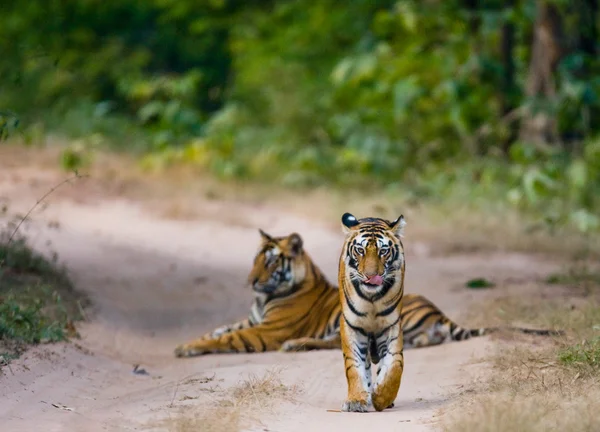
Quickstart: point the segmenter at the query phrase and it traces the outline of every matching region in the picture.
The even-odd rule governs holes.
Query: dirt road
[[[294,402],[274,401],[255,414],[260,421],[248,423],[248,430],[287,432],[310,431],[400,430],[409,432],[435,429],[438,412],[473,376],[486,368],[486,364],[473,362],[493,344],[487,338],[406,352],[406,370],[395,408],[382,413],[354,414],[327,412],[340,407],[345,395],[345,381],[340,351],[282,354],[216,355],[177,360],[172,353],[176,345],[217,326],[246,316],[252,295],[244,282],[259,240],[258,227],[278,236],[295,231],[304,236],[306,249],[333,281],[342,237],[341,230],[266,206],[212,200],[199,203],[204,212],[189,221],[162,219],[139,202],[89,195],[80,190],[83,202],[53,195],[46,211],[35,214],[31,239],[36,247],[46,251],[48,239],[67,267],[76,286],[90,295],[93,302],[87,321],[79,326],[81,348],[66,344],[34,349],[12,365],[12,371],[0,376],[0,429],[4,431],[85,431],[178,430],[166,424],[183,412],[205,409],[220,395],[254,373],[257,377],[275,368],[284,385],[299,388]],[[407,291],[425,294],[455,319],[488,293],[464,290],[464,281],[479,275],[501,281],[509,277],[532,277],[547,274],[552,268],[522,255],[500,254],[460,255],[436,257],[429,253],[435,245],[423,245],[410,236],[410,219],[407,228]],[[7,170],[0,174],[0,196],[10,200],[12,209],[27,209],[41,194],[38,185],[47,183],[49,173]],[[132,373],[134,363],[140,365],[149,375]],[[59,222],[59,230],[46,228],[48,220]]]

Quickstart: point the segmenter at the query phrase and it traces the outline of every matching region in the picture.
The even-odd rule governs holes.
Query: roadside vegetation
[[[474,314],[501,324],[531,322],[539,327],[565,329],[566,335],[546,339],[523,337],[499,339],[495,351],[484,359],[492,365],[491,373],[474,381],[453,404],[443,410],[442,429],[448,432],[495,431],[561,431],[590,432],[600,429],[600,421],[597,414],[600,406],[600,289],[598,269],[578,266],[567,270],[566,274],[556,275],[528,291],[519,287],[521,295],[512,294],[490,301]]]
[[[58,263],[58,256],[48,258],[32,249],[26,237],[17,231],[17,224],[20,219],[10,220],[6,214],[9,209],[4,209],[4,218],[0,220],[0,366],[7,365],[12,359],[16,358],[32,345],[62,341],[77,335],[73,321],[81,319],[86,299],[75,292],[66,272]]]
[[[0,64],[0,131],[34,147],[57,141],[67,143],[61,162],[68,170],[91,163],[98,148],[132,153],[146,170],[160,170],[175,164],[188,166],[222,180],[274,184],[296,189],[321,187],[401,195],[410,203],[452,204],[476,212],[499,214],[514,210],[526,218],[520,233],[538,229],[555,236],[574,231],[589,236],[600,230],[598,185],[600,181],[600,63],[597,56],[598,8],[595,1],[530,0],[477,2],[467,1],[362,0],[342,4],[334,1],[282,0],[263,2],[221,0],[204,2],[160,0],[95,4],[85,1],[61,3],[36,0],[5,4],[0,15],[0,46],[4,55]]]

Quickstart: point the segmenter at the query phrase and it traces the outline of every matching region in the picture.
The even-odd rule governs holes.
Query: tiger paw
[[[373,407],[374,407],[376,411],[383,411],[383,410],[392,408],[395,406],[393,401],[389,403],[389,398],[386,398],[385,396],[375,393],[374,392],[372,401],[373,403]]]
[[[180,358],[183,357],[189,357],[198,355],[202,354],[201,352],[188,345],[183,344],[185,345],[181,345],[177,346],[174,352],[175,356]]]
[[[369,404],[367,400],[346,400],[342,405],[341,411],[346,412],[367,412]]]
[[[299,345],[294,341],[290,340],[285,342],[284,342],[280,348],[279,351],[284,352],[292,352],[299,351],[300,349]]]

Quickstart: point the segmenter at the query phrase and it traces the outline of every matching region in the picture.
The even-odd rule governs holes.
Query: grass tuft
[[[192,414],[188,413],[183,413],[174,420],[167,426],[170,432],[238,432],[241,430],[241,417],[239,408],[233,407],[220,407],[215,407],[207,408],[201,413]]]
[[[297,386],[288,386],[283,383],[280,378],[280,372],[276,369],[270,369],[261,377],[252,374],[246,379],[241,381],[237,386],[232,389],[233,400],[236,405],[267,407],[266,402],[275,399],[282,401],[293,401],[295,396],[300,390]]]
[[[244,425],[254,425],[261,422],[257,415],[270,411],[277,404],[283,402],[294,402],[296,395],[302,390],[297,385],[289,386],[283,383],[278,369],[267,370],[262,376],[251,375],[223,393],[220,398],[212,399],[206,404],[199,407],[187,405],[177,417],[166,421],[163,425],[171,432],[194,432],[198,431],[215,432],[237,432],[247,429]]]
[[[565,347],[559,352],[558,357],[561,363],[566,366],[577,369],[583,372],[593,373],[597,373],[600,368],[600,337],[596,337],[589,340],[585,340],[580,343],[570,346]]]

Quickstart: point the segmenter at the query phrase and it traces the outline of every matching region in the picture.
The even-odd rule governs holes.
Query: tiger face
[[[248,277],[248,281],[255,292],[270,295],[284,295],[292,291],[294,287],[303,282],[306,274],[306,267],[303,262],[302,258],[304,254],[302,238],[297,233],[293,233],[286,237],[273,237],[259,229],[262,238],[260,249],[255,257],[253,267]]]
[[[359,220],[348,212],[342,216],[343,229],[346,234],[345,252],[345,262],[347,274],[355,288],[361,292],[372,294],[382,291],[386,291],[394,285],[397,272],[404,264],[404,252],[401,240],[405,221],[402,215],[393,222],[377,218],[364,218]]]

